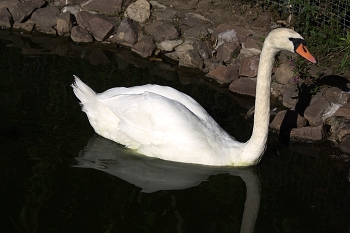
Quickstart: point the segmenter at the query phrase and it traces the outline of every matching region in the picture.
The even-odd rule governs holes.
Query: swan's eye
[[[298,49],[300,45],[306,46],[306,41],[304,39],[298,38],[289,38],[289,40],[293,43],[294,47],[294,51],[296,51],[296,49]]]

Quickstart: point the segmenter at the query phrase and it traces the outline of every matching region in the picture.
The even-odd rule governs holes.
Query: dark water
[[[280,145],[271,135],[266,153],[258,166],[246,169],[223,169],[173,163],[142,157],[94,134],[71,89],[72,75],[77,75],[97,91],[102,91],[115,86],[128,86],[152,83],[172,86],[190,95],[200,102],[226,130],[240,140],[249,139],[251,123],[241,116],[247,111],[240,104],[251,106],[251,100],[237,98],[218,88],[214,89],[201,79],[202,74],[179,70],[166,63],[145,61],[133,56],[127,51],[119,49],[115,52],[96,48],[92,50],[66,41],[61,44],[50,38],[22,38],[8,34],[6,38],[13,40],[0,40],[0,121],[0,142],[1,148],[0,171],[0,211],[1,217],[0,232],[183,232],[350,232],[350,188],[341,169],[337,169],[327,160],[322,157],[323,149],[315,145],[293,146],[289,149]]]

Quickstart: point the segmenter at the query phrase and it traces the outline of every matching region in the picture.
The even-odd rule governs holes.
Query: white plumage
[[[260,61],[256,97],[255,122],[251,139],[245,143],[238,142],[218,125],[208,113],[193,99],[187,95],[169,87],[154,85],[147,85],[128,88],[121,87],[110,89],[98,95],[75,75],[75,82],[72,86],[75,94],[81,102],[83,109],[96,133],[106,138],[122,144],[147,156],[178,162],[202,164],[216,166],[244,166],[256,164],[260,159],[264,151],[268,130],[270,87],[270,77],[275,54],[281,49],[295,51],[295,45],[289,38],[303,39],[300,35],[290,29],[277,29],[270,33],[265,42]]]

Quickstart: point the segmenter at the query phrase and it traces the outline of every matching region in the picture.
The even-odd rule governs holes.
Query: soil
[[[223,23],[227,23],[236,25],[246,29],[252,30],[254,33],[264,36],[273,28],[277,26],[272,13],[268,10],[264,10],[264,6],[255,2],[251,1],[220,0],[190,0],[186,1],[182,0],[158,0],[159,3],[168,6],[173,6],[178,12],[183,11],[190,13],[196,13],[202,15],[211,21],[215,25]]]

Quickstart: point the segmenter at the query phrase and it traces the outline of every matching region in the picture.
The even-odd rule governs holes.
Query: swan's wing
[[[149,85],[138,86],[127,88],[122,87],[114,88],[108,90],[102,93],[98,94],[100,100],[106,100],[115,97],[119,95],[123,95],[127,94],[128,95],[141,94],[147,92],[156,94],[181,103],[189,110],[200,118],[204,120],[211,120],[207,118],[209,116],[205,109],[196,101],[191,97],[173,88],[165,86],[154,85],[148,84]]]
[[[216,146],[220,144],[216,143],[217,137],[216,133],[217,129],[211,129],[207,122],[204,122],[182,104],[178,102],[153,93],[145,92],[145,93],[134,95],[120,95],[102,101],[120,120],[118,127],[121,133],[133,141],[133,145],[137,144],[140,146],[134,149],[142,150],[143,153],[156,156],[157,154],[166,155],[169,160],[169,155],[174,156],[181,154],[185,155],[194,152],[200,156],[202,153],[210,151],[213,145]]]

